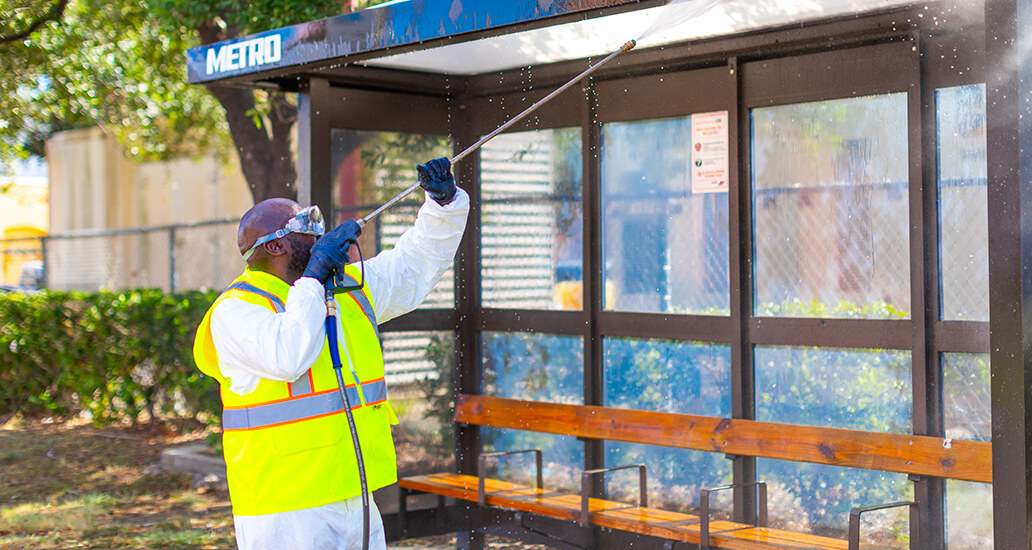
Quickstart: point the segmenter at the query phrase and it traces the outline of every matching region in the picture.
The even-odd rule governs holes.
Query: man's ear
[[[266,250],[270,255],[277,256],[284,254],[287,252],[284,244],[281,239],[274,239],[263,244]]]

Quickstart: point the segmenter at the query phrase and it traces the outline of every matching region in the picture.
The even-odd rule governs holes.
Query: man
[[[436,159],[416,168],[427,198],[414,223],[394,248],[364,262],[364,270],[348,263],[347,249],[361,231],[352,219],[323,235],[323,218],[316,207],[302,208],[286,198],[263,201],[242,216],[237,242],[248,268],[215,302],[198,328],[193,355],[201,371],[219,380],[223,405],[223,444],[239,549],[350,549],[362,546],[362,508],[357,463],[343,404],[329,357],[325,331],[326,306],[324,286],[334,273],[355,290],[337,295],[339,345],[344,377],[361,445],[370,492],[395,482],[397,474],[390,424],[398,423],[387,398],[377,325],[417,307],[451,264],[463,232],[469,207],[468,194],[455,186],[448,159]],[[371,498],[371,548],[386,548],[382,522]]]

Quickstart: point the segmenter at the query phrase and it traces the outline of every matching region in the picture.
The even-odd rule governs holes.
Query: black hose
[[[351,434],[359,473],[363,510],[363,527],[362,550],[369,550],[370,528],[370,510],[368,485],[363,456],[350,401],[346,391],[341,369],[342,365],[338,345],[336,317],[336,306],[333,293],[328,291],[327,296],[328,306],[332,301],[333,307],[328,309],[325,325],[332,363],[337,377],[338,387],[343,400],[347,419]],[[360,387],[356,377],[356,388]]]

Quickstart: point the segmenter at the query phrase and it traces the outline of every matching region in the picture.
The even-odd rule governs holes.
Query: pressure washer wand
[[[481,147],[490,140],[522,119],[550,100],[599,68],[618,55],[634,48],[636,44],[636,40],[629,40],[618,49],[594,65],[590,67],[561,86],[485,136],[450,160],[453,165]],[[367,223],[419,188],[419,184],[415,183],[375,210],[361,219],[356,220],[360,228],[364,228]]]

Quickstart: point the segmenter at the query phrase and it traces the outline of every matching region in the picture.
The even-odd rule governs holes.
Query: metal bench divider
[[[528,453],[532,452],[535,453],[536,467],[536,475],[537,489],[543,489],[542,456],[542,451],[539,449],[524,449],[520,450],[488,453],[481,454],[478,459],[478,504],[481,506],[487,506],[485,486],[486,472],[486,459],[509,455]]]
[[[913,518],[918,503],[909,501],[900,501],[896,502],[855,508],[850,511],[848,534],[848,550],[859,550],[860,546],[859,542],[860,532],[860,522],[861,514],[867,512],[887,509],[896,507],[909,506],[911,511],[911,518]]]
[[[590,522],[589,514],[590,477],[597,474],[602,474],[618,470],[637,468],[639,469],[640,482],[639,491],[639,506],[643,508],[648,507],[647,494],[647,481],[646,466],[643,464],[632,464],[616,467],[591,470],[587,470],[582,473],[581,506],[581,525],[588,526]]]
[[[766,527],[768,521],[767,498],[767,487],[765,482],[761,481],[755,481],[744,483],[727,485],[704,489],[700,490],[700,550],[709,550],[709,499],[710,493],[737,488],[742,488],[755,485],[757,488],[758,497],[757,518],[756,525],[759,527]]]

